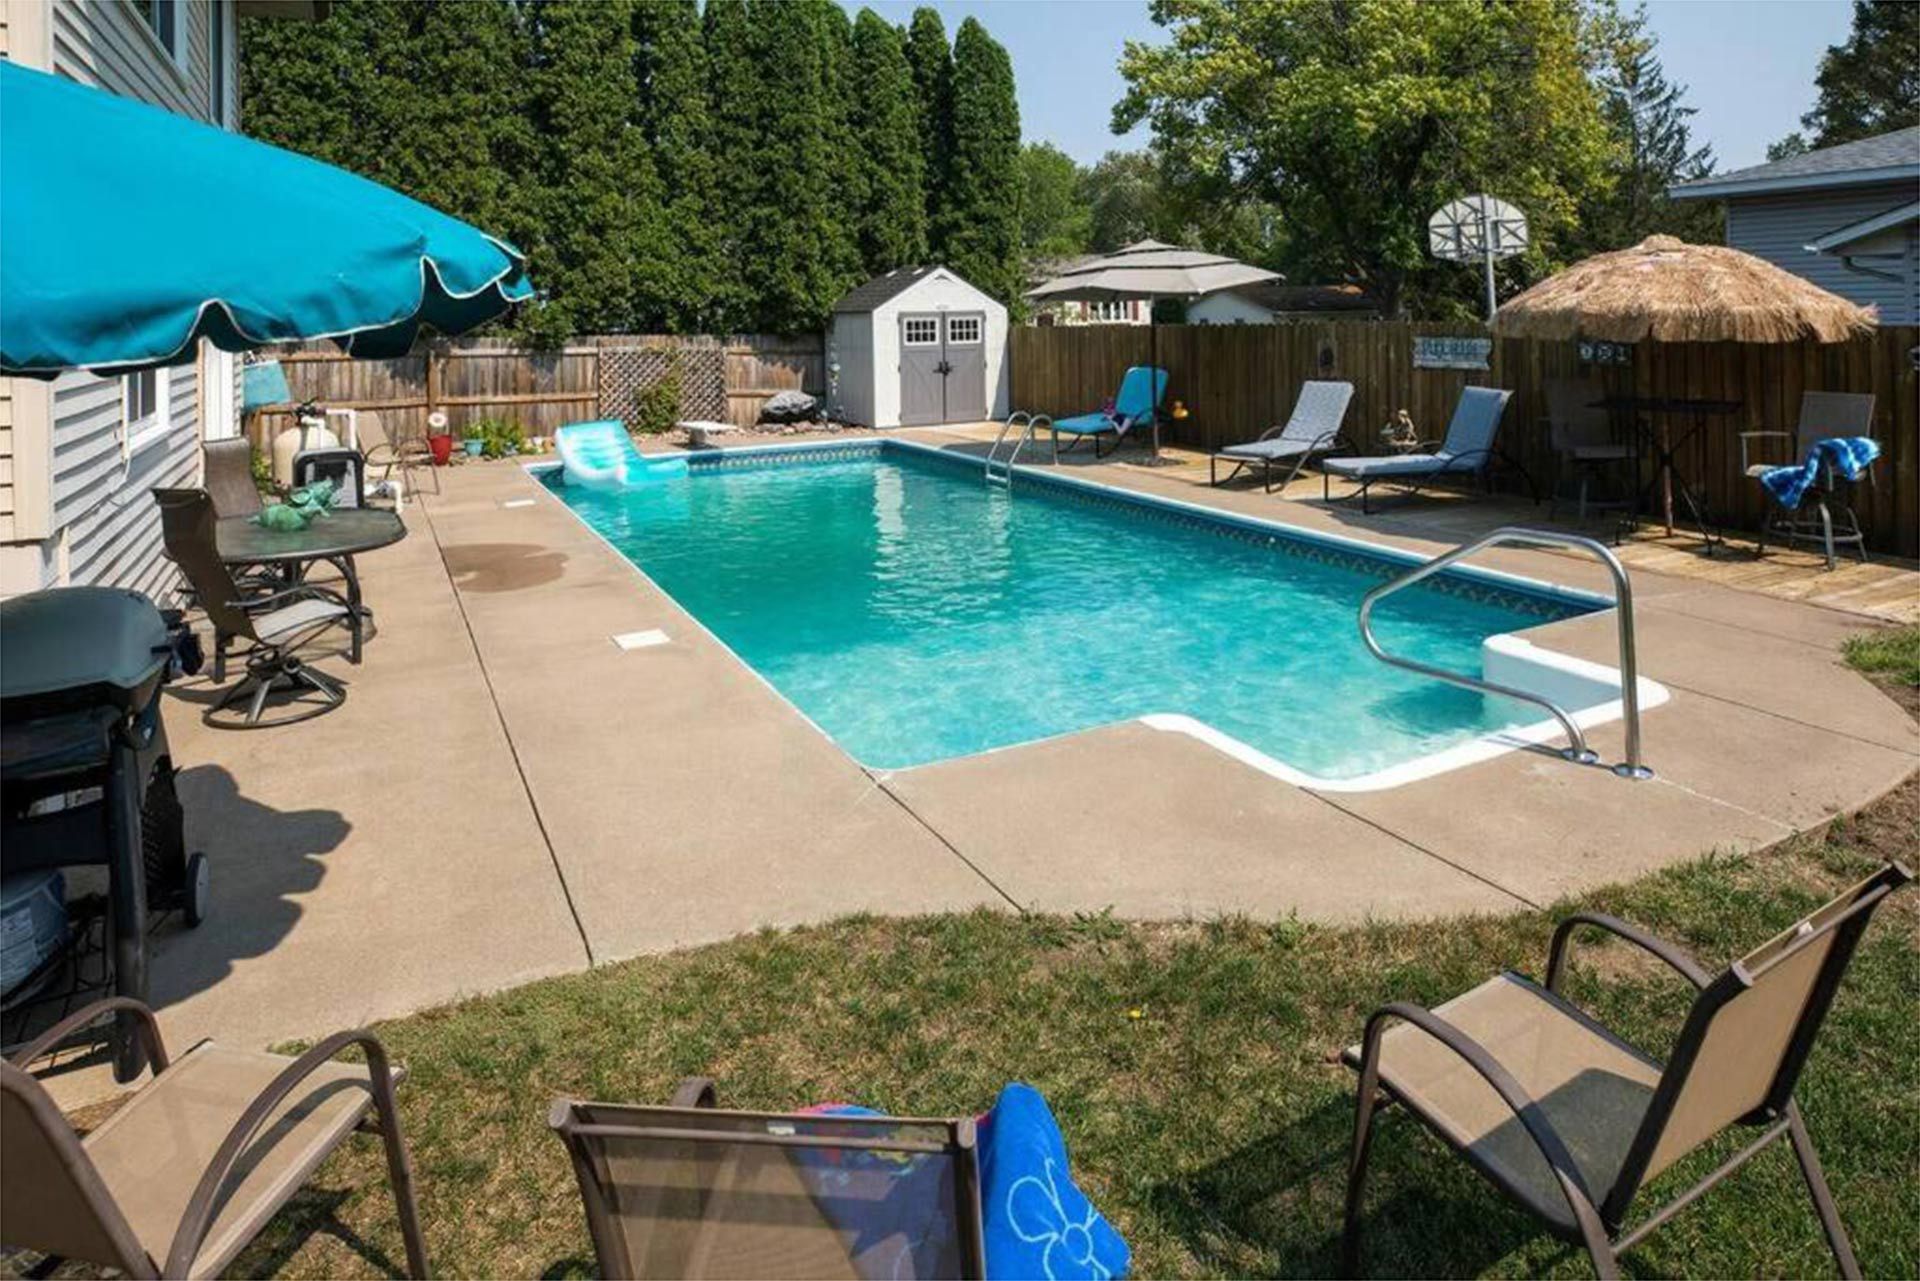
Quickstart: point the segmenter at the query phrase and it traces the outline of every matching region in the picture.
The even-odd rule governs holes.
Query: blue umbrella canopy
[[[532,294],[523,254],[513,246],[379,184],[326,164],[136,102],[0,60],[0,373],[48,377],[70,367],[112,373],[191,360],[200,337],[232,352],[281,341],[330,337],[358,357],[403,355],[423,324],[450,335],[481,325]]]

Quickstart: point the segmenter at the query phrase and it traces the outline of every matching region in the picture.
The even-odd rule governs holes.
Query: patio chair
[[[1164,396],[1169,375],[1165,369],[1136,365],[1125,372],[1111,411],[1104,410],[1055,420],[1051,424],[1053,461],[1057,463],[1061,452],[1059,440],[1063,433],[1074,438],[1069,445],[1069,450],[1086,438],[1093,438],[1096,459],[1105,456],[1101,449],[1101,439],[1111,435],[1113,442],[1107,453],[1115,452],[1128,433],[1137,428],[1151,429],[1160,402]]]
[[[1506,406],[1513,393],[1509,390],[1469,386],[1464,388],[1443,442],[1422,442],[1415,452],[1393,457],[1331,458],[1323,460],[1323,498],[1331,502],[1330,480],[1335,474],[1358,484],[1357,492],[1341,496],[1340,502],[1360,497],[1363,513],[1370,514],[1369,491],[1376,482],[1402,486],[1410,498],[1423,488],[1453,482],[1472,484],[1486,480],[1499,453],[1494,444]]]
[[[439,472],[433,468],[431,451],[422,435],[407,433],[390,436],[380,413],[363,409],[358,416],[358,434],[366,472],[373,485],[385,484],[396,469],[400,472],[405,494],[421,493],[418,481],[423,476],[432,481],[432,492],[439,495]]]
[[[921,1119],[823,1113],[778,1114],[717,1110],[713,1082],[698,1078],[683,1081],[668,1108],[556,1100],[548,1124],[567,1147],[578,1180],[600,1276],[610,1277],[983,1277],[984,1254],[973,1119]]]
[[[1633,486],[1630,476],[1614,475],[1615,496],[1595,503],[1590,497],[1595,481],[1631,467],[1636,456],[1632,445],[1619,440],[1607,410],[1597,407],[1603,396],[1598,384],[1588,379],[1553,379],[1546,384],[1548,438],[1555,455],[1556,468],[1549,498],[1549,519],[1553,518],[1570,480],[1576,482],[1577,518],[1584,522],[1590,507],[1599,510],[1623,510],[1633,506]]]
[[[263,508],[263,499],[254,478],[252,466],[253,446],[244,437],[205,442],[203,449],[203,466],[204,484],[210,494],[217,517],[251,516]]]
[[[1375,1109],[1397,1102],[1444,1139],[1500,1191],[1543,1220],[1557,1236],[1587,1249],[1599,1277],[1617,1277],[1617,1257],[1777,1139],[1788,1137],[1843,1277],[1859,1277],[1858,1266],[1793,1095],[1796,1083],[1862,933],[1877,905],[1912,878],[1907,868],[1890,863],[1713,977],[1681,950],[1610,916],[1578,912],[1561,921],[1551,943],[1545,987],[1510,971],[1430,1011],[1408,1003],[1387,1004],[1368,1020],[1363,1041],[1343,1055],[1359,1076],[1342,1260],[1349,1275],[1357,1269],[1361,1208]],[[1561,994],[1573,934],[1586,926],[1603,930],[1653,955],[1695,987],[1693,1004],[1665,1065],[1614,1034]],[[1626,1215],[1645,1184],[1705,1143],[1735,1126],[1760,1128],[1761,1134],[1696,1184],[1627,1230]]]
[[[356,1128],[381,1135],[411,1276],[425,1277],[429,1268],[415,1203],[411,1167],[392,1092],[405,1071],[391,1066],[381,1043],[368,1031],[338,1032],[296,1058],[201,1042],[176,1061],[168,1057],[153,1011],[132,998],[116,997],[95,1003],[69,1016],[0,1066],[0,1197],[5,1245],[51,1256],[30,1274],[47,1275],[63,1260],[84,1261],[139,1278],[219,1276]],[[130,1015],[146,1041],[154,1076],[82,1139],[26,1067],[79,1030],[109,1014]],[[350,1046],[364,1051],[366,1063],[333,1061]]]
[[[1821,391],[1804,391],[1795,431],[1764,430],[1739,433],[1741,473],[1756,481],[1775,467],[1800,464],[1819,439],[1834,437],[1871,437],[1875,395]],[[1764,557],[1769,533],[1791,546],[1803,541],[1822,545],[1829,570],[1835,566],[1837,545],[1851,544],[1865,563],[1864,535],[1851,502],[1853,483],[1838,477],[1830,461],[1822,460],[1817,481],[1808,496],[1815,513],[1811,518],[1769,500],[1761,525],[1755,558]],[[1772,460],[1756,460],[1754,443],[1762,440],[1787,441],[1787,450],[1776,450]],[[1869,485],[1876,483],[1871,466],[1865,472]],[[1791,450],[1791,457],[1779,456]]]
[[[202,715],[206,724],[220,728],[253,728],[260,725],[267,698],[276,687],[311,691],[321,696],[318,703],[270,723],[281,726],[321,715],[344,702],[345,691],[336,681],[305,664],[295,652],[328,628],[350,620],[351,612],[345,602],[330,591],[302,582],[264,594],[246,592],[218,553],[214,508],[206,490],[155,488],[152,493],[161,510],[163,539],[167,555],[178,565],[215,631],[215,654],[223,657],[228,640],[238,639],[252,644],[245,654],[247,674]],[[219,720],[219,714],[249,695],[250,705],[242,723]],[[215,680],[224,677],[223,663],[216,670]]]
[[[1225,447],[1210,457],[1210,485],[1223,483],[1216,470],[1220,461],[1232,462],[1233,469],[1224,480],[1231,481],[1244,469],[1258,465],[1262,470],[1263,490],[1273,492],[1273,469],[1276,463],[1290,464],[1282,488],[1293,481],[1310,458],[1337,448],[1352,449],[1352,445],[1342,433],[1342,425],[1355,389],[1349,382],[1308,380],[1303,383],[1291,415],[1286,424],[1270,428],[1254,441]]]

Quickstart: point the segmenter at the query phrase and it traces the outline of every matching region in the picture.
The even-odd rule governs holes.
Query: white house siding
[[[1187,305],[1185,323],[1203,325],[1263,324],[1274,323],[1276,319],[1275,313],[1244,297],[1229,290],[1223,290],[1205,296]]]
[[[1868,259],[1867,265],[1899,275],[1898,281],[1849,270],[1837,254],[1810,253],[1805,246],[1831,232],[1914,201],[1916,191],[1910,182],[1868,187],[1812,190],[1727,199],[1726,244],[1750,252],[1856,303],[1878,305],[1882,324],[1920,324],[1920,238],[1913,223],[1906,228],[1904,256]]]
[[[15,484],[42,483],[47,489],[37,526],[0,520],[0,595],[67,583],[94,583],[135,587],[166,603],[175,575],[162,555],[158,514],[147,492],[153,486],[197,483],[202,422],[198,364],[190,363],[160,374],[168,382],[168,432],[128,457],[123,420],[122,380],[64,373],[38,401],[48,408],[27,422],[18,380],[2,398],[14,403],[11,448],[30,430],[51,437],[45,477],[14,476]],[[174,0],[184,53],[176,62],[131,4],[118,0],[0,0],[6,26],[6,54],[26,64],[204,121],[233,126],[238,120],[236,37],[229,0]],[[212,102],[211,23],[226,24],[223,102]],[[137,212],[140,193],[129,187],[129,209]],[[17,493],[5,505],[28,506]],[[238,395],[232,383],[221,394]]]

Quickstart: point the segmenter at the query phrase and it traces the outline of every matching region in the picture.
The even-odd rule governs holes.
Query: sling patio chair
[[[1555,456],[1555,474],[1550,491],[1549,519],[1554,519],[1562,494],[1571,487],[1576,495],[1578,520],[1585,522],[1589,510],[1622,510],[1634,507],[1632,468],[1636,459],[1634,446],[1619,439],[1608,411],[1598,405],[1602,398],[1601,386],[1589,379],[1563,378],[1549,381],[1546,388],[1548,438]],[[1613,496],[1596,502],[1591,497],[1596,481],[1605,481],[1611,471]]]
[[[423,436],[416,433],[389,434],[382,416],[375,411],[361,410],[358,415],[357,432],[368,481],[375,487],[383,485],[391,479],[395,469],[400,472],[403,495],[421,492],[418,480],[423,476],[432,482],[432,492],[438,495],[440,491],[439,474],[433,467],[431,450]]]
[[[1756,482],[1773,468],[1801,464],[1820,439],[1870,437],[1875,405],[1874,395],[1809,390],[1803,393],[1795,431],[1768,430],[1739,432],[1741,473]],[[1761,523],[1755,558],[1764,557],[1769,533],[1790,547],[1805,541],[1823,546],[1828,570],[1836,566],[1836,545],[1852,545],[1865,563],[1864,533],[1851,504],[1851,481],[1844,495],[1831,459],[1821,459],[1817,479],[1800,507],[1812,506],[1812,515],[1803,516],[1800,508],[1788,508],[1771,501]],[[1770,461],[1754,459],[1754,443],[1763,440],[1787,441],[1792,457],[1777,456]],[[1870,485],[1875,481],[1870,465],[1864,473]]]
[[[1511,390],[1466,386],[1461,394],[1443,442],[1422,442],[1415,452],[1393,457],[1333,458],[1323,460],[1323,497],[1331,502],[1330,481],[1336,475],[1359,484],[1356,492],[1340,496],[1339,502],[1359,496],[1363,513],[1370,514],[1369,491],[1376,482],[1402,486],[1410,497],[1424,488],[1450,483],[1470,485],[1486,480],[1499,454],[1494,444]]]
[[[95,1003],[62,1020],[0,1067],[0,1241],[48,1256],[30,1275],[48,1275],[66,1259],[104,1266],[136,1278],[219,1276],[356,1128],[381,1135],[411,1276],[426,1277],[429,1268],[415,1203],[411,1165],[395,1106],[394,1085],[404,1077],[370,1031],[337,1032],[297,1058],[200,1042],[177,1060],[169,1059],[153,1011],[136,999],[117,997]],[[154,1076],[83,1139],[26,1067],[83,1028],[110,1014],[129,1014],[145,1039]],[[363,1050],[365,1063],[333,1061],[348,1047]]]
[[[1551,942],[1545,987],[1510,971],[1430,1011],[1408,1003],[1387,1004],[1369,1018],[1362,1043],[1346,1050],[1343,1060],[1359,1072],[1342,1260],[1349,1276],[1357,1271],[1364,1182],[1376,1106],[1398,1102],[1453,1147],[1499,1190],[1544,1221],[1554,1234],[1586,1249],[1600,1278],[1618,1276],[1618,1257],[1781,1136],[1789,1139],[1842,1276],[1859,1277],[1859,1269],[1793,1094],[1795,1086],[1870,915],[1886,897],[1912,879],[1909,870],[1892,862],[1713,976],[1680,949],[1609,916],[1575,912],[1560,923]],[[1651,954],[1693,985],[1697,995],[1665,1065],[1614,1034],[1561,994],[1571,938],[1586,926],[1605,931]],[[1763,1131],[1694,1186],[1627,1229],[1627,1212],[1647,1182],[1734,1125]]]
[[[1254,441],[1228,446],[1210,456],[1210,484],[1217,485],[1235,478],[1245,468],[1261,466],[1264,492],[1273,491],[1273,470],[1276,463],[1290,465],[1282,489],[1294,480],[1308,460],[1337,448],[1350,450],[1354,448],[1341,431],[1355,389],[1349,382],[1308,380],[1303,383],[1291,415],[1286,424],[1269,429]],[[1233,470],[1222,479],[1216,469],[1222,461],[1233,463]]]
[[[1094,440],[1095,458],[1103,457],[1101,439],[1111,435],[1113,443],[1106,453],[1114,452],[1129,433],[1137,428],[1152,429],[1154,417],[1167,387],[1168,370],[1136,365],[1126,370],[1111,408],[1052,421],[1051,428],[1052,460],[1057,463],[1061,454],[1060,437],[1063,433],[1074,438],[1069,445],[1069,450],[1089,436]]]
[[[579,1184],[600,1276],[628,1278],[983,1277],[984,1252],[973,1120],[905,1118],[823,1112],[784,1114],[718,1110],[711,1080],[683,1080],[668,1108],[556,1100],[548,1122],[568,1150]]]
[[[208,441],[203,447],[204,484],[211,497],[217,517],[251,516],[263,509],[264,501],[254,477],[252,463],[253,447],[245,437]]]

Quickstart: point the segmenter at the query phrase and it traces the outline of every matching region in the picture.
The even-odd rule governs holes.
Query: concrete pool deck
[[[1870,802],[1920,766],[1920,728],[1837,657],[1840,640],[1875,620],[1665,575],[1635,572],[1642,671],[1674,694],[1645,718],[1649,783],[1523,751],[1386,792],[1322,794],[1267,777],[1195,740],[1130,724],[879,776],[862,769],[511,462],[452,468],[439,495],[408,506],[406,541],[362,559],[363,580],[380,625],[361,666],[317,658],[351,687],[345,707],[308,724],[236,734],[204,728],[205,679],[176,685],[166,705],[193,847],[208,850],[214,867],[214,914],[199,931],[162,931],[153,986],[170,1039],[260,1044],[307,1036],[619,958],[859,912],[902,914],[988,907],[1160,917],[1233,913],[1338,921],[1516,909],[1709,852],[1756,849]],[[1460,536],[1421,530],[1415,507],[1375,520],[1246,491],[1205,491],[1154,469],[1099,467],[1084,476],[1433,554]],[[1478,563],[1586,588],[1605,586],[1599,567],[1573,558],[1501,550]],[[1533,630],[1536,642],[1611,664],[1610,619],[1586,617]],[[655,628],[667,643],[622,651],[610,637]],[[1593,734],[1607,760],[1621,751],[1617,724]],[[967,448],[967,436],[920,431],[917,439]]]

